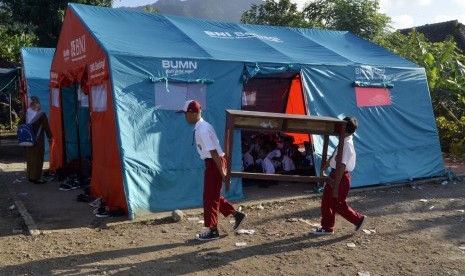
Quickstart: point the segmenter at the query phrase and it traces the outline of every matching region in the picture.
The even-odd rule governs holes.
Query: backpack
[[[30,147],[32,147],[36,145],[41,131],[42,126],[39,127],[37,134],[34,133],[34,131],[32,123],[33,123],[41,116],[43,112],[38,112],[31,122],[31,123],[27,123],[19,125],[18,127],[17,134],[18,142],[19,146]]]

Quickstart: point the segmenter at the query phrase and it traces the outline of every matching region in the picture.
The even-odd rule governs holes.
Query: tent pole
[[[78,86],[79,85],[76,81],[74,85],[75,105],[75,122],[77,138],[78,156],[78,180],[81,186],[83,182],[82,169],[82,165],[81,144],[80,138],[79,123],[79,106],[78,95],[79,91]]]
[[[59,169],[60,167],[63,171],[63,176],[64,174],[64,168],[69,165],[67,161],[66,146],[65,126],[64,119],[64,110],[63,105],[64,101],[63,96],[63,88],[61,87],[60,86],[59,91],[60,108],[61,124],[62,146],[62,164],[61,162]]]
[[[12,101],[11,97],[12,99],[11,92],[9,95],[9,129],[12,130]]]

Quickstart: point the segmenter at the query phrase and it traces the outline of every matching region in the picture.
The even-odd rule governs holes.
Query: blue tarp
[[[15,90],[15,81],[19,76],[19,68],[0,68],[0,92],[4,93],[5,95],[12,94]]]
[[[184,117],[162,108],[156,98],[156,86],[150,79],[165,80],[167,88],[172,87],[171,79],[190,81],[211,80],[205,87],[204,118],[215,127],[222,145],[224,140],[225,109],[241,109],[241,97],[245,80],[260,72],[261,77],[278,72],[300,72],[310,115],[337,117],[357,116],[360,125],[355,138],[357,165],[352,175],[353,187],[379,184],[440,175],[445,172],[425,72],[421,67],[348,32],[251,25],[217,22],[157,14],[142,13],[73,4],[69,6],[107,55],[110,68],[115,115],[126,196],[131,216],[141,210],[167,210],[201,205],[203,165],[191,143],[192,129],[186,123]],[[357,105],[354,82],[389,83],[391,105],[361,107]],[[236,132],[233,159],[233,170],[239,170],[241,160],[240,133]],[[234,179],[229,198],[242,198],[240,179]],[[322,152],[322,136],[315,138],[316,153]]]
[[[46,48],[24,47],[21,50],[21,54],[22,64],[27,92],[29,97],[32,96],[36,96],[40,99],[42,111],[46,113],[48,118],[50,118],[50,90],[49,86],[50,78],[50,69],[55,49],[53,48]],[[45,160],[49,161],[49,145],[47,137],[45,136],[46,141],[45,144]]]

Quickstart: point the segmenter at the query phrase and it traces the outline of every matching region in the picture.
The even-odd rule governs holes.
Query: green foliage
[[[5,60],[19,62],[20,58],[20,48],[24,46],[26,47],[34,45],[37,41],[37,37],[33,33],[29,33],[7,29],[0,26],[0,40],[2,43],[2,47],[0,47],[0,57]]]
[[[465,137],[465,66],[465,57],[457,47],[455,42],[451,39],[443,42],[435,43],[428,42],[422,34],[412,31],[407,36],[397,32],[387,35],[376,42],[409,60],[425,68],[438,130],[442,148],[446,151],[450,150],[450,145],[455,144],[455,145]]]
[[[463,127],[465,123],[465,116],[461,117],[460,120],[461,124],[457,124],[456,122],[449,120],[445,116],[441,116],[436,118],[436,122],[440,139],[441,145],[444,151],[449,152],[455,156],[459,156],[465,154],[465,139]]]
[[[308,23],[305,19],[304,14],[298,11],[297,5],[293,3],[289,0],[279,0],[279,3],[272,0],[265,0],[262,4],[258,5],[256,4],[252,4],[251,8],[243,13],[242,12],[241,21],[243,23],[265,25],[279,26],[300,27],[309,27]]]
[[[379,12],[379,0],[316,0],[307,4],[303,11],[307,20],[312,27],[345,31],[349,31],[357,35],[366,39],[371,40],[381,36],[389,31],[390,18],[384,14]]]
[[[362,37],[370,40],[381,36],[389,31],[390,18],[384,14],[379,12],[379,0],[318,0],[308,3],[302,12],[297,10],[297,5],[287,0],[282,0],[276,1],[270,0],[266,0],[259,4],[253,4],[250,9],[243,13],[241,19],[241,23],[248,23],[265,25],[320,28],[345,31],[349,31]]]
[[[38,38],[38,46],[43,47],[56,47],[56,45],[64,16],[64,12],[67,6],[68,2],[111,7],[113,0],[88,0],[66,1],[65,0],[53,1],[21,0],[23,1],[13,0],[2,0],[0,7],[0,25],[3,25],[6,29],[15,30],[19,33],[27,33],[34,32]]]
[[[405,58],[425,68],[433,104],[437,117],[445,115],[454,120],[458,123],[458,118],[464,115],[465,103],[465,66],[465,56],[460,51],[453,40],[437,43],[428,42],[424,36],[414,31],[407,36],[397,32],[383,38],[378,43]]]

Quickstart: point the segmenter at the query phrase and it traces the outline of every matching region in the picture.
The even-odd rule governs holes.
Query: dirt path
[[[230,231],[231,223],[229,219],[220,219],[221,240],[204,243],[191,239],[202,228],[197,219],[201,214],[194,214],[178,223],[171,223],[169,218],[130,224],[121,224],[100,228],[80,228],[36,236],[14,235],[3,235],[0,239],[0,275],[465,275],[465,186],[464,182],[443,184],[438,183],[398,186],[389,188],[360,191],[354,190],[350,198],[353,207],[369,217],[363,231],[353,235],[353,226],[337,217],[336,234],[329,236],[315,236],[308,234],[319,221],[319,198],[315,197],[245,207],[249,217],[243,228],[256,231],[251,235],[235,235]],[[235,245],[239,242],[246,242],[242,248]]]
[[[248,190],[249,196],[269,203],[259,205],[250,201],[244,203],[244,209],[249,215],[243,229],[256,231],[251,235],[236,235],[230,231],[232,224],[229,218],[220,218],[220,229],[221,239],[205,243],[194,241],[193,236],[202,230],[200,209],[191,210],[181,222],[175,223],[169,218],[142,221],[135,223],[116,223],[111,219],[104,219],[94,224],[95,218],[86,213],[90,206],[82,207],[86,211],[68,212],[63,204],[74,203],[75,193],[60,194],[54,186],[36,187],[29,183],[11,182],[25,174],[21,151],[11,150],[9,159],[5,160],[5,146],[0,157],[1,172],[0,187],[0,275],[354,275],[465,275],[465,182],[447,182],[439,181],[421,184],[409,184],[390,187],[352,190],[349,199],[353,208],[369,217],[360,233],[354,234],[352,225],[337,216],[336,233],[327,237],[309,235],[320,218],[320,196],[304,193],[309,188],[290,185],[281,190],[268,190],[268,196],[263,198],[263,191]],[[17,208],[13,208],[12,194],[20,198],[33,216],[41,229],[54,229],[54,232],[30,236]],[[465,165],[446,158],[446,166],[454,169],[458,173],[465,173]],[[49,202],[46,212],[38,209],[42,204],[38,200],[46,198]],[[291,198],[293,194],[301,197],[279,202],[274,199]]]

